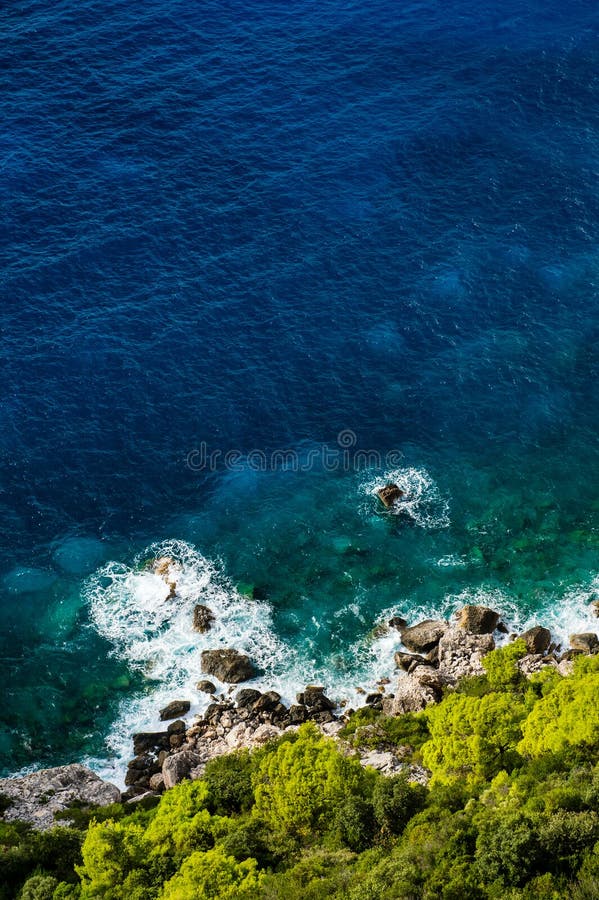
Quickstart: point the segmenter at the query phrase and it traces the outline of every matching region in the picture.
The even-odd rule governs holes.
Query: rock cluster
[[[56,824],[54,817],[57,812],[63,812],[73,805],[82,806],[106,806],[121,800],[121,793],[116,786],[104,781],[86,766],[79,764],[73,764],[42,770],[21,777],[0,779],[0,793],[7,801],[3,816],[6,821],[19,820],[27,822],[42,831],[52,827]]]
[[[507,632],[497,612],[485,606],[469,605],[457,611],[453,622],[442,620],[426,620],[410,627],[403,618],[395,617],[388,624],[400,632],[402,643],[410,652],[398,651],[395,655],[396,665],[406,673],[399,678],[394,694],[385,698],[382,707],[386,714],[393,715],[419,711],[440,700],[445,689],[456,685],[461,678],[484,673],[482,662],[485,655],[495,648],[494,632]],[[571,649],[560,657],[556,655],[559,648],[552,643],[550,630],[536,625],[520,635],[527,647],[527,655],[519,661],[520,670],[527,677],[548,665],[558,668],[564,675],[569,670],[571,657],[579,652],[594,653],[599,651],[599,640],[596,634],[580,634],[570,636]]]
[[[309,685],[297,696],[297,702],[289,707],[285,706],[276,691],[261,692],[251,688],[241,688],[233,699],[223,699],[210,704],[201,718],[188,728],[183,720],[173,721],[165,732],[145,732],[136,734],[133,740],[135,757],[129,763],[125,783],[128,789],[124,798],[129,799],[147,792],[167,789],[185,778],[199,778],[209,759],[239,748],[258,746],[278,736],[288,728],[294,728],[307,721],[313,721],[322,726],[337,724],[336,705],[325,693],[323,686]]]

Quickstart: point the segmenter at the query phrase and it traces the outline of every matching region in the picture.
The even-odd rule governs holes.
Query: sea
[[[170,699],[190,699],[192,718],[209,700],[197,689],[203,648],[233,647],[252,656],[259,672],[251,684],[278,690],[288,703],[307,682],[321,682],[330,696],[354,706],[379,679],[392,678],[399,633],[384,627],[389,618],[449,617],[464,603],[485,603],[500,611],[510,632],[542,622],[565,644],[571,631],[598,630],[592,604],[599,596],[599,7],[583,0],[413,0],[144,0],[8,0],[0,9],[0,773],[80,761],[120,783],[134,732],[158,727],[158,709]],[[404,502],[386,511],[375,492],[390,481],[405,491]],[[216,622],[205,635],[190,627],[197,603],[211,607]],[[153,558],[174,559],[176,593],[150,568]]]

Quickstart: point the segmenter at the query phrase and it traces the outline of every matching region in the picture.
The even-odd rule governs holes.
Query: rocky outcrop
[[[256,673],[254,666],[249,657],[231,648],[224,649],[204,650],[201,655],[201,667],[202,673],[214,676],[222,682],[231,683],[239,683],[253,678]]]
[[[167,706],[160,710],[160,719],[163,721],[174,719],[189,712],[191,705],[190,701],[184,700],[172,700]]]
[[[55,814],[69,809],[74,804],[88,806],[106,806],[120,801],[121,793],[115,785],[104,781],[86,766],[78,763],[59,767],[41,770],[22,777],[4,779],[0,780],[0,792],[10,803],[3,813],[2,818],[7,821],[18,820],[28,822],[41,831],[55,826]]]
[[[205,633],[209,631],[215,618],[213,613],[208,606],[200,604],[196,604],[193,611],[192,626],[194,630],[200,633]]]
[[[446,676],[456,681],[460,678],[483,673],[482,659],[489,652],[494,649],[495,643],[491,634],[474,634],[466,631],[458,625],[447,630],[440,640],[438,647],[438,666]]]
[[[439,642],[441,638],[448,628],[448,623],[443,620],[425,620],[413,626],[400,628],[401,639],[403,644],[411,651],[418,653],[425,653],[432,650]]]
[[[492,634],[497,627],[500,617],[497,612],[487,607],[478,605],[467,605],[460,610],[456,614],[459,627],[472,634]]]

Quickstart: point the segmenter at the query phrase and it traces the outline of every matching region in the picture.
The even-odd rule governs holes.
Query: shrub
[[[207,785],[207,794],[206,803],[210,812],[220,815],[230,815],[249,810],[253,804],[252,777],[253,764],[248,751],[245,750],[212,759],[207,765],[202,780]]]
[[[204,852],[194,852],[183,864],[179,872],[166,883],[159,900],[236,900],[256,900],[258,890],[263,879],[263,874],[257,872],[256,860],[247,860],[239,864],[231,857],[226,856],[222,849],[218,848]]]
[[[521,736],[520,724],[525,715],[524,705],[509,694],[493,693],[478,698],[456,694],[450,695],[438,706],[430,707],[426,712],[432,737],[422,748],[423,763],[433,772],[433,781],[449,781],[460,778],[479,782],[492,777],[503,768],[511,768],[519,759],[515,747]]]
[[[304,842],[328,830],[331,826],[339,804],[352,797],[367,799],[377,774],[364,770],[357,760],[344,757],[337,749],[333,740],[324,738],[312,723],[308,723],[299,729],[297,741],[281,743],[273,752],[264,756],[254,777],[256,806],[254,811],[275,833],[282,831],[293,840]]]
[[[401,834],[409,820],[424,806],[427,796],[427,789],[418,784],[410,783],[405,775],[400,774],[389,778],[382,778],[375,784],[373,792],[373,801],[374,815],[379,826],[383,831],[396,835]]]

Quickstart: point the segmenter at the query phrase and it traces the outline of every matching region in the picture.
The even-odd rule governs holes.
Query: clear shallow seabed
[[[130,751],[129,733],[154,722],[161,701],[180,695],[195,699],[201,648],[219,643],[249,650],[264,670],[262,681],[290,696],[307,680],[320,678],[337,697],[392,671],[393,637],[374,637],[372,628],[393,612],[411,618],[448,613],[468,599],[500,608],[513,627],[542,620],[559,635],[595,625],[587,607],[599,585],[599,455],[597,443],[599,303],[599,13],[592,3],[313,2],[87,2],[14,2],[0,10],[3,86],[0,98],[0,584],[2,693],[0,753],[1,771],[86,758],[109,774]],[[248,452],[293,449],[301,459],[350,430],[348,451],[396,452],[393,466],[252,470]],[[139,567],[154,552],[173,552],[182,563],[178,600],[167,603],[165,584]],[[371,491],[391,475],[406,485],[411,497],[409,515],[381,515]],[[236,470],[197,471],[187,459],[204,441],[209,450],[240,451]],[[192,605],[199,600],[218,613],[213,633],[199,637],[189,627]]]

